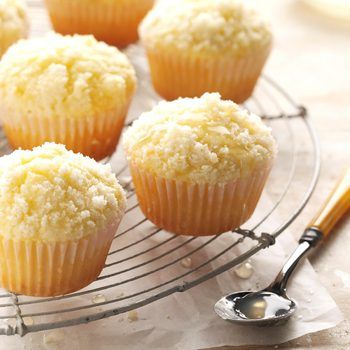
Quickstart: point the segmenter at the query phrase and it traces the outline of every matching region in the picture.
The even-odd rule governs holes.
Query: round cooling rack
[[[260,79],[254,94],[243,106],[261,116],[271,127],[279,147],[279,152],[276,162],[254,216],[242,228],[218,236],[202,237],[176,236],[156,227],[145,218],[140,211],[124,157],[120,148],[109,160],[121,183],[127,192],[128,207],[120,228],[115,237],[104,268],[97,280],[82,290],[63,296],[44,298],[31,297],[15,294],[0,290],[0,334],[11,335],[18,334],[22,336],[28,333],[85,323],[120,314],[136,309],[177,292],[183,292],[204,282],[230,269],[259,251],[275,243],[275,238],[285,230],[300,213],[308,201],[315,187],[319,173],[320,157],[318,143],[312,127],[309,122],[306,108],[298,104],[273,80],[265,76]],[[139,88],[134,104],[131,108],[127,125],[143,111],[150,109],[159,99],[153,91],[149,79],[144,56],[139,47],[135,46],[126,51],[136,68],[139,80]],[[0,140],[0,153],[5,154],[12,152],[1,129]]]

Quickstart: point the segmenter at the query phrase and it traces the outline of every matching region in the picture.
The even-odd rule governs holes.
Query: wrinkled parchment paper
[[[18,336],[10,337],[0,336],[0,350],[34,349],[67,349],[71,350],[120,349],[136,350],[181,349],[191,350],[230,345],[234,346],[245,345],[262,345],[277,344],[314,332],[333,327],[342,320],[342,316],[335,303],[319,281],[315,272],[307,260],[305,261],[295,275],[288,288],[289,295],[297,301],[299,309],[287,325],[271,328],[258,328],[237,326],[221,320],[213,311],[213,306],[220,297],[233,291],[263,288],[271,282],[287,257],[297,244],[292,235],[285,231],[278,239],[275,245],[260,252],[250,259],[255,273],[248,279],[238,278],[233,270],[227,272],[184,293],[177,293],[138,310],[130,315],[126,314],[83,325],[62,329],[29,334],[22,339]],[[157,98],[150,86],[145,60],[137,47],[132,47],[128,53],[137,69],[139,80],[138,95],[130,113],[133,118],[144,110],[149,110]],[[149,276],[152,283],[159,283],[169,277],[165,275]],[[123,220],[126,227],[132,225],[126,221],[135,222],[138,218],[131,214]],[[205,248],[208,253],[214,248],[213,255],[218,246],[210,245]],[[225,237],[219,243],[225,247]],[[109,297],[107,290],[104,296]],[[177,267],[183,271],[183,266]],[[237,254],[241,248],[237,247]],[[91,299],[91,295],[85,298]]]
[[[237,290],[256,289],[266,286],[275,276],[289,252],[295,247],[296,243],[289,233],[285,232],[274,246],[260,252],[250,259],[255,273],[249,278],[244,280],[237,277],[233,270],[227,272],[207,282],[184,293],[175,294],[138,310],[136,318],[134,314],[126,314],[83,325],[63,329],[30,334],[23,338],[0,336],[0,350],[34,349],[67,349],[71,350],[120,349],[136,350],[181,349],[191,350],[230,345],[261,345],[278,344],[309,333],[332,327],[342,320],[342,316],[335,303],[319,281],[315,272],[308,261],[304,262],[291,281],[288,289],[289,295],[297,301],[299,307],[296,313],[286,325],[272,328],[241,327],[221,320],[213,311],[213,305],[221,296]]]

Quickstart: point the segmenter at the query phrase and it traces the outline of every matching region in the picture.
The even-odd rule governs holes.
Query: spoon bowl
[[[313,219],[304,232],[299,240],[299,244],[293,253],[287,260],[275,279],[269,286],[262,290],[257,292],[238,292],[230,294],[222,298],[216,303],[214,308],[217,314],[225,320],[242,325],[267,326],[277,325],[288,320],[295,311],[297,307],[296,303],[292,300],[288,298],[286,293],[287,283],[292,273],[301,259],[313,248],[317,246],[322,239],[330,235],[332,228],[336,223],[350,208],[350,168],[348,168],[328,198],[319,212]]]
[[[268,290],[264,290],[257,292],[249,292],[243,291],[234,293],[223,297],[215,304],[214,309],[219,316],[225,320],[243,325],[262,326],[268,326],[281,324],[288,320],[293,315],[296,310],[296,303],[285,295],[280,295]]]

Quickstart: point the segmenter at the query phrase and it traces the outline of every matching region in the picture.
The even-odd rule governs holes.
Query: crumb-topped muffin
[[[0,243],[0,282],[1,286],[12,291],[29,295],[58,295],[82,288],[97,277],[103,266],[112,240],[125,210],[126,202],[125,194],[111,170],[110,166],[100,164],[90,158],[66,150],[64,146],[46,142],[43,146],[28,150],[18,150],[9,155],[0,158]]]
[[[4,123],[5,131],[12,146],[18,148],[30,149],[47,141],[65,144],[70,149],[101,160],[114,151],[120,135],[131,99],[134,93],[136,84],[135,71],[125,55],[115,48],[96,40],[91,36],[64,36],[50,32],[45,37],[22,40],[11,47],[0,62],[0,97],[2,112],[1,117]]]
[[[208,93],[199,98],[185,98],[170,102],[161,102],[152,111],[142,114],[125,133],[123,141],[124,148],[128,159],[141,208],[146,216],[157,225],[172,232],[183,234],[198,235],[218,234],[238,227],[248,219],[253,213],[276,154],[276,144],[269,128],[263,124],[260,118],[247,112],[231,101],[223,101],[217,93]]]
[[[181,0],[158,5],[146,16],[140,27],[140,35],[148,55],[154,87],[160,95],[168,99],[199,96],[205,92],[220,92],[223,97],[240,103],[250,96],[271,48],[272,35],[268,24],[253,10],[243,5],[241,1],[235,0]]]
[[[140,22],[152,7],[155,0],[45,0],[50,15],[51,21],[55,31],[64,34],[72,34],[76,33],[83,34],[93,34],[97,39],[119,47],[123,47],[133,42],[137,41],[138,37],[137,29]]]
[[[28,36],[29,26],[26,4],[24,0],[0,0],[0,56],[14,43],[19,40]]]

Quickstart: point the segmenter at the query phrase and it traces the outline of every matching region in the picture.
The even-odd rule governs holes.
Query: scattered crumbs
[[[97,304],[102,303],[106,301],[106,297],[102,294],[99,294],[95,295],[92,299],[92,303]]]
[[[181,266],[185,268],[191,268],[192,264],[192,259],[189,257],[187,257],[181,260]]]
[[[139,313],[135,310],[133,310],[128,313],[128,318],[129,322],[134,322],[138,320],[139,319],[138,314]]]
[[[63,330],[58,330],[60,329],[52,331],[51,331],[44,334],[43,339],[44,344],[48,345],[51,344],[56,344],[60,342],[64,339],[65,334]]]
[[[308,303],[309,303],[313,300],[310,298],[309,298],[305,301]]]
[[[169,321],[171,318],[171,316],[169,315],[166,317]]]
[[[247,262],[243,262],[243,263],[238,265],[234,270],[236,276],[242,279],[249,279],[252,275],[254,271],[252,264],[248,261]]]
[[[34,320],[30,317],[23,317],[23,321],[26,326],[29,326],[34,324]]]
[[[309,293],[310,295],[314,295],[314,291],[312,290],[310,290]]]

